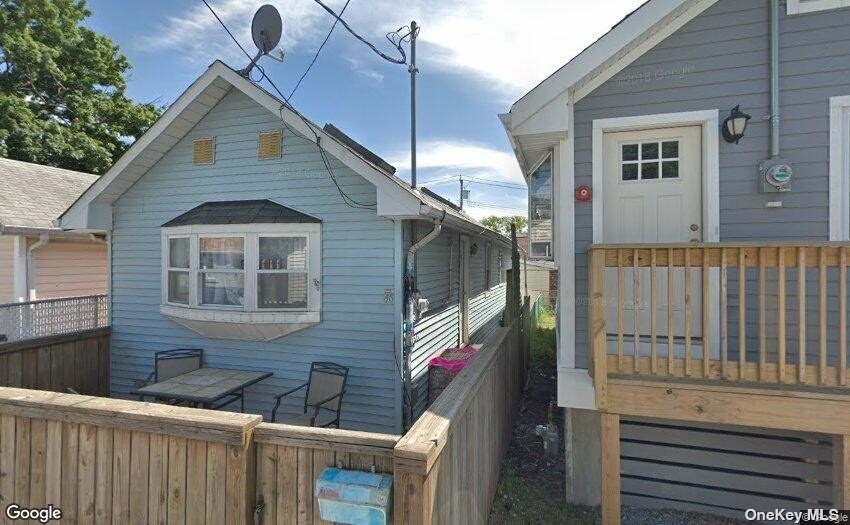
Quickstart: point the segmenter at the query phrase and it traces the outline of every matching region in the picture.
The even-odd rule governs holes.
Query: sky
[[[349,25],[387,55],[397,53],[383,36],[415,20],[421,26],[417,48],[418,183],[457,201],[459,190],[458,176],[481,181],[469,183],[470,200],[487,206],[466,206],[467,212],[479,219],[488,215],[526,215],[527,199],[523,179],[497,114],[508,112],[510,105],[611,28],[644,0],[351,0],[342,16]],[[128,76],[128,94],[139,102],[171,103],[217,58],[238,69],[249,62],[200,0],[147,0],[143,2],[88,0],[93,16],[84,23],[113,39],[134,66]],[[386,62],[338,25],[312,69],[290,102],[316,124],[332,123],[398,168],[397,176],[410,180],[409,76],[406,66]],[[288,95],[330,29],[334,19],[312,0],[207,0],[250,53],[256,50],[250,38],[250,21],[257,7],[269,2],[279,9],[284,24],[280,48],[287,54],[282,64],[265,57],[261,62],[270,78]],[[326,4],[339,13],[346,0],[327,0]]]

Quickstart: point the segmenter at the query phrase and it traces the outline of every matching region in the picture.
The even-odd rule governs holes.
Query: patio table
[[[241,402],[241,411],[244,412],[244,389],[272,376],[272,372],[260,372],[212,368],[204,367],[157,383],[151,384],[135,390],[133,394],[188,402],[198,405],[202,408],[208,408],[215,407],[216,403],[229,396],[234,396],[238,391]]]

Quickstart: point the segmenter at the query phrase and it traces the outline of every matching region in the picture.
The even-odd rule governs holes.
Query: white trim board
[[[850,239],[850,96],[840,96],[830,98],[830,150],[829,173],[829,237],[831,241],[842,241]]]
[[[787,0],[787,15],[793,15],[809,13],[846,7],[850,7],[850,0]]]
[[[614,28],[527,93],[513,105],[510,111],[512,129],[517,129],[538,112],[543,111],[566,91],[578,87],[572,99],[574,104],[594,89],[612,77],[715,3],[719,0],[650,0],[626,18]]]
[[[595,409],[594,387],[586,370],[576,369],[575,352],[575,305],[576,297],[574,264],[575,258],[575,206],[572,194],[574,190],[574,135],[570,133],[559,149],[559,169],[557,173],[559,182],[559,217],[572,219],[564,231],[559,233],[558,253],[560,257],[558,263],[560,273],[558,363],[558,403],[560,407]],[[719,109],[693,112],[663,114],[595,120],[593,126],[593,243],[603,242],[602,176],[604,167],[604,132],[610,132],[674,126],[699,125],[703,128],[702,140],[703,162],[703,217],[706,242],[719,242]],[[573,107],[570,103],[570,124],[572,124]],[[717,323],[718,315],[712,315],[713,325]],[[712,330],[717,332],[719,327],[712,326]],[[713,299],[713,304],[719,304],[718,300]]]

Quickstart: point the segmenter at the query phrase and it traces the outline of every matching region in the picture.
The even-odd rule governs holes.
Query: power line
[[[322,50],[327,43],[337,25],[351,0],[346,0],[346,2],[339,14],[339,17],[335,17],[332,25],[325,38],[317,50],[312,60],[295,85],[289,95],[288,99],[291,100],[304,79],[308,74],[313,66],[316,62]]]
[[[401,58],[395,58],[388,55],[379,50],[376,46],[354,31],[345,20],[341,18],[342,12],[337,14],[320,0],[313,0],[319,5],[339,22],[351,34],[360,41],[367,46],[380,57],[392,63],[403,65],[407,63],[406,54],[401,45],[404,42],[412,35],[408,28],[408,33],[401,35],[401,32],[407,28],[404,25],[394,32],[387,33],[386,38],[399,52]]]
[[[485,182],[479,180],[473,179],[469,179],[469,182],[483,185],[503,188],[508,189],[512,189],[526,191],[529,189],[525,186],[509,184],[510,183]]]
[[[366,204],[358,202],[344,192],[334,174],[321,143],[320,138],[313,125],[290,104],[288,99],[269,76],[265,72],[264,68],[255,63],[255,67],[261,72],[261,79],[267,80],[272,87],[282,99],[279,113],[281,121],[286,128],[294,135],[299,135],[288,125],[283,116],[283,108],[288,109],[301,119],[307,128],[314,136],[316,144],[324,166],[330,178],[343,200],[345,204],[352,208],[374,210],[377,204]],[[253,62],[253,58],[247,52],[209,3],[205,0],[201,0],[234,42],[245,55]]]

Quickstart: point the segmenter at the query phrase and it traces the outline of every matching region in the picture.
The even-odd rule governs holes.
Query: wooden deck
[[[589,323],[591,368],[601,420],[603,523],[618,524],[620,509],[620,418],[636,417],[823,433],[834,436],[833,507],[846,508],[850,503],[850,393],[848,387],[847,272],[850,247],[845,244],[804,244],[611,245],[590,247]]]

